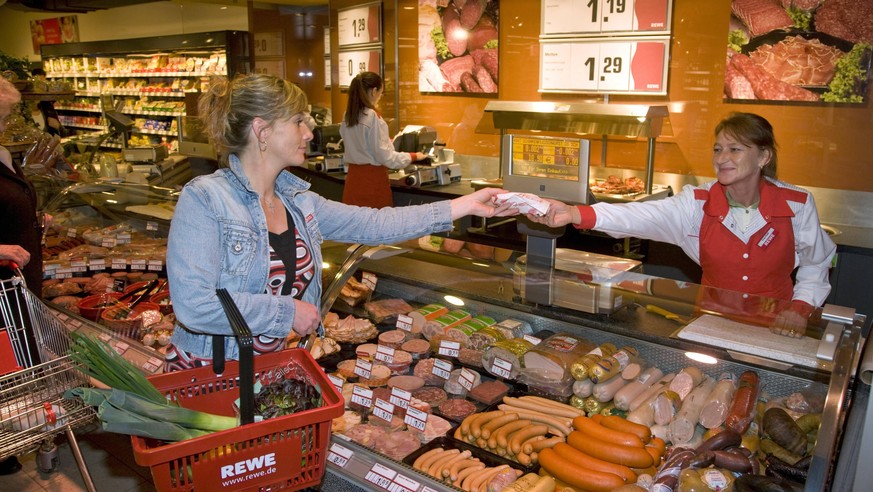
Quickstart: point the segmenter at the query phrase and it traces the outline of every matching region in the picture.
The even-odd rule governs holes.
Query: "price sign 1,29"
[[[340,47],[363,44],[376,43],[381,41],[380,29],[382,24],[380,20],[381,12],[380,6],[377,2],[369,5],[360,6],[347,9],[339,10],[337,23],[338,31],[338,43]]]

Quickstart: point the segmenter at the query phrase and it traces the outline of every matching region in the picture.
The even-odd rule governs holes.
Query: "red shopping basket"
[[[252,357],[252,343],[250,331],[226,291],[220,288],[218,294],[240,344],[240,360],[224,362],[223,338],[213,341],[215,365],[153,376],[149,379],[157,389],[181,406],[190,409],[229,416],[234,415],[234,402],[240,397],[241,422],[251,422],[253,401],[252,386],[255,379],[266,385],[291,373],[296,377],[308,379],[321,393],[322,405],[318,408],[242,425],[234,429],[209,434],[181,442],[168,444],[158,440],[131,436],[135,461],[142,466],[150,466],[155,487],[160,491],[208,491],[297,490],[320,483],[324,474],[332,419],[343,415],[344,404],[341,396],[307,350],[291,349]]]
[[[291,349],[254,357],[255,377],[267,385],[272,377],[282,377],[282,368],[296,363],[311,377],[311,381],[322,393],[323,405],[318,408],[266,420],[176,443],[167,444],[156,440],[135,436],[131,437],[135,460],[139,465],[150,467],[155,487],[160,491],[207,491],[280,490],[297,490],[320,483],[325,471],[326,450],[330,440],[332,419],[343,415],[343,401],[330,381],[308,352],[302,349]],[[210,367],[156,375],[149,378],[156,388],[185,408],[233,416],[233,404],[239,394],[239,362],[227,361],[224,375],[216,376]]]

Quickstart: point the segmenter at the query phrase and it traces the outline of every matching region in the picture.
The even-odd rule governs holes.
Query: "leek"
[[[125,359],[109,346],[88,336],[73,332],[71,336],[71,357],[79,366],[80,370],[89,376],[112,388],[128,391],[153,402],[166,404],[167,398],[151,384],[138,368]]]

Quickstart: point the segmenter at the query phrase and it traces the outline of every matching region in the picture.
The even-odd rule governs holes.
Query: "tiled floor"
[[[134,461],[129,436],[103,432],[97,424],[76,431],[75,435],[92,479],[98,492],[155,492],[148,468],[138,466]],[[47,474],[40,472],[37,468],[35,452],[18,458],[23,467],[21,471],[12,475],[0,477],[0,491],[17,492],[73,492],[86,490],[80,472],[64,435],[63,434],[56,439],[58,446],[59,465],[55,471]]]

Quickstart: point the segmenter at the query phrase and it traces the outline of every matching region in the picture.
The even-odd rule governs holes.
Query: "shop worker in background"
[[[60,121],[59,116],[53,102],[48,100],[41,100],[35,106],[32,112],[32,116],[38,127],[51,135],[57,135],[63,137],[66,131]],[[46,72],[41,68],[34,68],[31,73],[35,80],[40,81],[45,86]],[[47,91],[47,87],[44,87],[42,92]]]
[[[167,270],[177,323],[165,358],[169,372],[211,363],[213,334],[225,335],[226,357],[238,359],[238,347],[215,290],[226,288],[253,333],[256,354],[284,349],[290,341],[313,332],[321,322],[319,303],[321,296],[322,242],[327,240],[369,244],[394,243],[451,229],[453,221],[467,215],[490,217],[517,214],[517,210],[495,205],[493,197],[504,190],[486,189],[456,199],[415,206],[377,209],[352,206],[328,200],[308,190],[309,184],[284,168],[304,165],[311,135],[306,95],[290,82],[269,75],[244,75],[232,79],[214,78],[198,103],[206,131],[222,157],[223,168],[209,175],[195,177],[183,188],[175,210],[168,237]]]
[[[394,206],[388,174],[390,170],[403,169],[414,161],[424,160],[427,156],[420,152],[396,152],[392,143],[387,124],[375,109],[382,96],[384,87],[381,76],[372,72],[362,72],[355,77],[350,84],[348,92],[348,103],[343,122],[340,127],[344,151],[343,159],[348,166],[348,173],[345,180],[342,201],[347,204],[378,208]]]
[[[828,273],[837,247],[821,227],[812,195],[807,191],[776,179],[777,153],[773,129],[769,122],[758,114],[732,113],[715,128],[713,163],[717,180],[698,186],[685,185],[681,193],[666,199],[622,204],[600,203],[590,206],[571,206],[552,199],[549,214],[539,217],[529,215],[530,220],[555,227],[572,224],[579,229],[594,229],[616,237],[631,236],[679,245],[702,268],[702,285],[718,288],[709,290],[711,305],[734,307],[760,321],[766,321],[773,332],[793,337],[804,337],[810,313],[825,301],[830,289]],[[737,293],[753,294],[781,302],[779,306],[761,306],[767,302]],[[792,273],[796,268],[796,282],[792,281]]]

